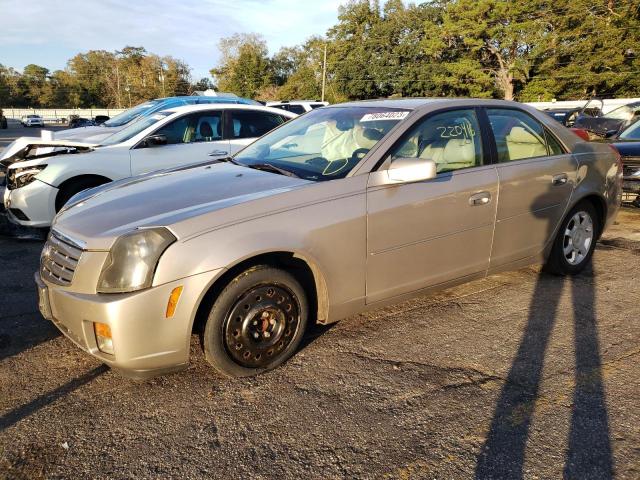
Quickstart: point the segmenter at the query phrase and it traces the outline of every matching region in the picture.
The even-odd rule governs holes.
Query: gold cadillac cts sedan
[[[619,156],[608,145],[587,143],[543,113],[514,102],[465,99],[402,99],[347,103],[314,110],[265,135],[232,158],[212,161],[193,158],[198,164],[124,180],[79,193],[59,212],[41,256],[41,267],[36,276],[41,312],[80,348],[128,376],[143,378],[184,368],[188,364],[191,333],[200,333],[206,358],[215,369],[228,376],[251,376],[274,368],[292,356],[311,322],[330,323],[370,308],[539,261],[556,274],[578,274],[590,260],[597,239],[616,215],[620,201],[622,171]]]

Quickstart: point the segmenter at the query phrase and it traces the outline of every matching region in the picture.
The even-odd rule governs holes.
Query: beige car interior
[[[515,126],[511,128],[510,133],[505,138],[506,148],[511,161],[528,158],[538,157],[547,155],[547,150],[543,140],[538,137],[523,127],[519,126]]]

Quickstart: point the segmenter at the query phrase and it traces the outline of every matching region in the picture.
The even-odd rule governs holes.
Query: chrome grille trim
[[[52,230],[42,251],[40,271],[42,279],[58,285],[65,286],[71,285],[77,265],[83,251],[81,247],[70,239]]]

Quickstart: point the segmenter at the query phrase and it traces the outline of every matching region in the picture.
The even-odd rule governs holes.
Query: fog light
[[[183,288],[182,286],[178,286],[173,289],[169,298],[166,310],[165,318],[171,318],[174,314],[180,297],[182,292]]]
[[[94,322],[94,329],[98,348],[101,352],[113,355],[114,353],[112,337],[110,326],[106,324],[102,323]]]

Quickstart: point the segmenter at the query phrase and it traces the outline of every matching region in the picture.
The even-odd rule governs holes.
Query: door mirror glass
[[[432,159],[413,158],[401,157],[393,160],[387,172],[390,183],[406,183],[423,181],[432,179],[436,177],[436,164]]]
[[[152,147],[166,145],[167,143],[167,137],[164,135],[152,135],[145,138],[145,145],[148,147]]]

